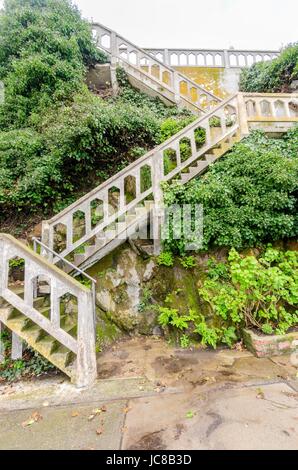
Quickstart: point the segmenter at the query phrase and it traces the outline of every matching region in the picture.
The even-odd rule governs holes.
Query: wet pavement
[[[256,359],[248,351],[226,350],[211,351],[202,349],[193,351],[172,348],[164,340],[139,337],[119,342],[98,357],[99,379],[91,390],[77,390],[62,376],[30,382],[0,386],[0,449],[147,449],[151,450],[196,449],[298,449],[298,385],[297,370],[288,356],[266,359]]]

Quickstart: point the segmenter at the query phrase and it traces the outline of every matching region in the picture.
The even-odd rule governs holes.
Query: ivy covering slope
[[[246,69],[243,69],[240,80],[240,90],[244,92],[270,92],[274,93],[279,92],[289,92],[291,82],[298,79],[298,43],[293,43],[282,50],[280,56],[271,61],[261,62],[257,63]]]
[[[232,247],[239,249],[258,246],[260,244],[297,236],[298,232],[298,128],[291,130],[281,139],[269,139],[261,131],[256,131],[243,141],[235,145],[231,151],[210,168],[208,173],[184,186],[179,183],[171,186],[165,185],[165,200],[168,205],[175,204],[202,204],[204,209],[204,248],[219,247]],[[174,252],[183,253],[185,245],[184,239],[178,240],[173,239],[167,240],[167,248]]]
[[[76,7],[69,0],[6,0],[0,16],[0,79],[5,83],[5,103],[0,106],[0,224],[5,227],[5,221],[14,217],[25,220],[38,212],[44,217],[60,210],[116,172],[128,163],[156,145],[163,139],[162,124],[169,121],[173,132],[178,122],[183,128],[189,121],[189,114],[167,107],[159,100],[150,98],[132,89],[122,72],[119,76],[121,88],[119,97],[106,100],[92,94],[84,83],[87,69],[96,63],[107,61],[106,57],[95,48],[89,24],[82,19]]]

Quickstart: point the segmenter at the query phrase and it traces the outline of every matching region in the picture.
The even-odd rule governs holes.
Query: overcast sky
[[[74,0],[86,18],[91,18],[115,30],[138,45],[145,47],[202,48],[226,48],[231,47],[247,49],[277,49],[290,42],[298,41],[298,0]]]
[[[204,48],[224,48],[232,46],[245,49],[277,49],[290,42],[298,41],[298,0],[104,0],[75,0],[85,17],[94,19],[115,30],[138,45],[145,47]]]

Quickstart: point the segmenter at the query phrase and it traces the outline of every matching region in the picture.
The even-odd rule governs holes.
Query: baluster
[[[196,143],[195,140],[194,129],[189,137],[191,142],[192,157],[193,156],[197,153]]]
[[[95,325],[94,304],[91,292],[85,292],[81,291],[78,300],[78,332],[77,341],[78,345],[77,364],[77,381],[76,383],[77,387],[85,387],[93,383],[97,376],[97,366],[95,349]]]
[[[286,114],[286,117],[290,118],[291,116],[289,104],[291,102],[288,100],[284,100],[284,106]]]
[[[255,102],[256,112],[257,116],[260,116],[258,117],[262,116],[262,112],[259,99],[256,99]]]
[[[85,229],[86,235],[90,234],[91,230],[92,230],[91,215],[91,210],[90,203],[88,202],[84,209],[85,213]]]
[[[12,335],[12,340],[11,355],[11,359],[14,360],[22,359],[23,351],[23,344],[22,340],[17,334],[13,332]]]
[[[72,214],[70,215],[69,215],[66,222],[67,232],[66,245],[68,250],[69,250],[73,243],[73,214]]]
[[[269,104],[270,108],[270,112],[272,117],[276,117],[277,114],[275,104],[274,102],[270,100]]]
[[[58,287],[58,283],[57,279],[53,277],[51,280],[51,321],[52,325],[56,328],[60,328],[60,299]]]
[[[122,177],[119,183],[117,183],[119,188],[120,193],[119,196],[119,210],[123,210],[126,205],[125,194],[124,182],[124,178]]]
[[[4,325],[0,320],[0,364],[4,362],[5,361],[5,357],[4,353],[5,353],[3,340],[2,339],[1,340],[4,329]]]
[[[151,236],[153,237],[154,245],[154,254],[157,255],[161,252],[161,229],[163,218],[163,192],[160,185],[163,177],[163,154],[159,151],[155,156],[153,160],[153,185],[154,203],[153,214],[151,217]]]
[[[135,174],[135,178],[136,192],[136,198],[138,198],[141,194],[141,179],[140,172],[140,168],[139,166]]]

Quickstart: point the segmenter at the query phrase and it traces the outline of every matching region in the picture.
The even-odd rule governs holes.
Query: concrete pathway
[[[257,359],[245,351],[187,351],[175,350],[160,340],[139,338],[119,343],[108,352],[99,356],[100,379],[91,390],[76,390],[63,376],[0,387],[0,449],[137,449],[162,450],[187,449],[298,449],[298,388],[297,369],[292,365],[289,357],[279,357],[272,359]]]

